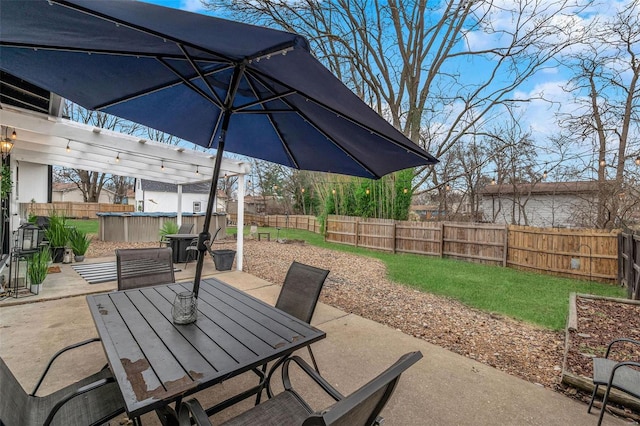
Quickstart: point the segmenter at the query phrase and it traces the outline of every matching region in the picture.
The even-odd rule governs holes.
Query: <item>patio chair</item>
[[[604,395],[598,423],[599,426],[602,422],[611,389],[614,388],[640,399],[640,371],[633,367],[640,368],[640,362],[630,361],[618,362],[609,358],[610,353],[613,346],[618,343],[630,343],[640,346],[640,341],[626,338],[620,338],[613,341],[609,344],[604,358],[593,358],[593,378],[594,388],[588,408],[588,413],[590,413],[598,389],[600,385],[605,385],[606,389]]]
[[[118,290],[123,290],[161,284],[171,283],[175,282],[175,278],[172,257],[172,249],[168,247],[165,248],[116,249]]]
[[[198,241],[198,238],[194,238],[186,249],[186,253],[185,270],[188,263],[192,260],[197,260],[199,254],[197,245]],[[213,258],[213,252],[211,248],[211,244],[216,238],[218,234],[222,228],[220,226],[214,234],[210,242],[206,242],[205,245],[207,248],[207,250]]]
[[[289,268],[282,287],[275,305],[275,307],[307,323],[311,321],[324,283],[330,271],[299,263],[294,261]],[[307,346],[312,362],[316,371],[320,373],[314,356],[310,346]]]
[[[38,390],[55,359],[66,351],[99,341],[99,338],[94,338],[67,347],[57,352],[51,359],[32,392],[28,395],[21,386],[4,361],[0,357],[0,381],[2,389],[2,395],[0,399],[0,423],[7,426],[18,425],[24,426],[59,425],[76,426],[99,425],[125,412],[124,403],[121,393],[109,370],[106,368],[88,377],[45,396],[35,396]]]
[[[391,396],[403,372],[423,357],[419,351],[406,354],[384,372],[345,398],[302,359],[296,356],[288,358],[283,365],[283,383],[285,390],[276,396],[223,423],[224,426],[256,425],[264,426],[299,425],[369,426],[381,424],[383,420],[379,415]],[[325,410],[315,412],[310,406],[292,386],[289,376],[289,365],[293,360],[309,377],[337,402]],[[182,403],[179,410],[179,425],[184,426],[192,424],[203,425],[210,425],[207,415],[195,398]]]
[[[194,225],[193,223],[189,224],[183,224],[180,226],[178,231],[177,234],[189,234],[192,232]]]

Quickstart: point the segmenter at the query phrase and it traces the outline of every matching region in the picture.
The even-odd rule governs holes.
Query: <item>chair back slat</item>
[[[194,225],[195,224],[192,223],[188,224],[183,224],[179,227],[178,234],[189,234],[192,232]]]
[[[325,411],[311,415],[303,424],[303,426],[320,425],[343,426],[372,426],[393,393],[402,373],[422,358],[422,354],[418,352],[413,352],[404,355],[394,364],[375,378]]]
[[[275,306],[303,321],[309,323],[313,315],[323,285],[330,271],[299,263],[294,261],[288,271],[277,301]]]
[[[175,282],[175,277],[172,258],[172,250],[169,246],[165,248],[118,249],[116,250],[118,290],[123,290],[161,284],[171,283]]]
[[[0,385],[2,392],[0,399],[0,424],[7,425],[22,425],[31,423],[27,420],[31,410],[29,400],[30,398],[21,386],[4,361],[0,357]]]

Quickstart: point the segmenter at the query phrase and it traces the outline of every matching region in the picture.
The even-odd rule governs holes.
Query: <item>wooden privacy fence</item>
[[[326,229],[326,241],[398,253],[408,253],[457,258],[459,259],[506,266],[506,227],[499,225],[433,222],[396,221],[389,219],[369,219],[346,216],[329,216]]]
[[[595,279],[614,282],[617,278],[618,250],[617,236],[620,231],[612,231],[589,229],[580,230],[545,228],[539,228],[511,225],[509,229],[507,266],[539,272],[590,280]]]
[[[469,223],[397,221],[389,219],[371,219],[356,217],[332,215],[327,218],[325,237],[327,241],[342,244],[397,253],[408,253],[452,258],[580,279],[614,282],[618,279],[618,231],[572,229],[536,228],[523,226]],[[320,233],[320,222],[313,216],[296,216],[276,215],[266,216],[245,214],[245,224],[255,224],[262,226],[303,229]],[[640,287],[638,283],[640,256],[640,237],[636,236],[634,242],[635,251],[631,258],[636,260],[630,268],[634,273],[636,288]],[[237,215],[229,215],[231,221],[235,221]]]
[[[321,233],[321,226],[319,221],[315,216],[303,215],[264,215],[250,214],[244,213],[244,225],[252,225],[287,228],[306,230],[316,233]],[[237,214],[227,214],[229,222],[233,224],[237,224]]]
[[[326,228],[326,241],[392,252],[409,253],[453,258],[581,279],[608,281],[613,282],[618,278],[618,266],[617,231],[551,229],[489,224],[437,222],[418,222],[368,219],[346,216],[329,216]]]
[[[63,215],[69,218],[89,218],[93,219],[97,218],[96,212],[134,212],[134,205],[119,204],[99,203],[69,202],[54,202],[52,203],[20,203],[20,213],[22,217],[28,217],[29,215],[44,216],[49,216],[54,212],[59,215]]]
[[[635,234],[623,232],[618,235],[618,248],[620,255],[618,265],[618,278],[620,284],[627,287],[628,293],[628,298],[635,300],[640,300],[640,234]]]

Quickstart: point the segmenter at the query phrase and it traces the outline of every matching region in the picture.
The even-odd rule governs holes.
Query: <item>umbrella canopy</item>
[[[300,169],[344,174],[375,179],[393,171],[438,162],[435,158],[414,144],[372,110],[336,78],[310,53],[308,43],[303,36],[129,0],[1,0],[0,29],[0,69],[73,101],[89,109],[106,112],[171,134],[205,147],[218,149],[213,183],[217,181],[222,151],[226,150]],[[204,256],[200,256],[195,281],[197,291]],[[216,192],[213,184],[210,201]]]

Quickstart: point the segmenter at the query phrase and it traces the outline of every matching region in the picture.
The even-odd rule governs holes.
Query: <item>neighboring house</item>
[[[447,212],[443,209],[441,209],[439,203],[433,203],[426,205],[410,205],[410,212],[413,212],[419,219],[423,221],[431,220],[435,221],[440,220],[445,220]]]
[[[576,227],[594,223],[597,213],[598,183],[594,181],[578,181],[576,182],[540,182],[533,184],[516,184],[488,185],[479,192],[483,220],[487,222],[526,225],[540,227]]]
[[[178,207],[178,185],[142,179],[136,179],[135,190],[136,211],[149,212],[176,212]],[[207,205],[210,186],[210,180],[198,183],[182,185],[182,213],[204,213]],[[228,198],[224,192],[219,190],[217,194],[217,203],[215,207],[215,212],[226,212],[226,207]]]
[[[52,185],[52,202],[84,202],[83,193],[74,182],[66,183],[54,182]],[[115,193],[107,189],[103,188],[100,192],[98,203],[113,203]]]
[[[244,199],[244,207],[245,213],[252,214],[278,214],[282,209],[277,197],[271,196],[258,196],[246,195]],[[228,201],[228,208],[227,212],[233,214],[237,214],[237,201]]]

